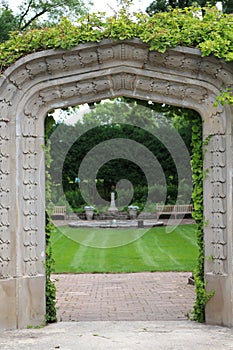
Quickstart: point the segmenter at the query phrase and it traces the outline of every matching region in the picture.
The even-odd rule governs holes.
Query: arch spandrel
[[[1,295],[3,302],[0,307],[1,315],[11,314],[8,324],[5,315],[0,322],[0,327],[8,329],[9,321],[13,326],[24,327],[28,324],[40,324],[45,314],[44,295],[44,285],[45,281],[43,264],[45,247],[44,236],[45,185],[43,180],[44,168],[43,152],[44,120],[47,112],[55,108],[71,106],[113,97],[124,96],[185,107],[194,109],[199,112],[203,120],[203,131],[204,137],[211,135],[211,141],[207,147],[205,167],[209,169],[209,177],[204,181],[205,215],[209,222],[205,230],[206,252],[214,258],[206,263],[206,278],[210,287],[215,287],[215,281],[220,279],[224,296],[228,301],[218,313],[213,305],[223,295],[219,291],[207,308],[207,319],[209,323],[233,325],[233,314],[229,315],[232,309],[231,294],[227,285],[232,285],[232,221],[231,174],[232,165],[231,154],[232,108],[222,106],[214,107],[213,104],[222,87],[230,86],[233,76],[233,65],[212,57],[202,58],[199,50],[181,47],[167,50],[164,54],[149,50],[149,46],[136,39],[123,41],[104,40],[99,43],[83,44],[68,51],[62,50],[49,50],[25,56],[5,71],[0,81],[0,142],[1,146],[0,161],[0,286],[2,282],[17,295],[14,300],[18,313],[6,311],[6,305],[10,303],[7,295]],[[33,290],[36,296],[28,307],[26,303]],[[28,311],[20,313],[24,309]]]

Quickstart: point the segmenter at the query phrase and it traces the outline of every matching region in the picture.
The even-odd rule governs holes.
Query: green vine
[[[221,91],[220,95],[216,97],[216,101],[214,105],[216,108],[218,104],[224,105],[229,104],[229,105],[233,105],[233,93],[230,88],[226,88],[226,90]]]
[[[193,152],[191,164],[192,164],[193,178],[193,189],[192,198],[194,206],[193,218],[195,219],[197,230],[197,243],[199,248],[199,252],[197,266],[194,275],[195,284],[196,292],[196,300],[194,306],[192,319],[199,322],[205,322],[205,308],[206,304],[210,298],[214,293],[207,293],[205,288],[204,269],[205,250],[204,243],[204,228],[205,222],[204,218],[203,205],[203,181],[205,174],[203,171],[203,159],[204,155],[203,152],[202,129],[202,121],[200,117],[197,117],[192,120],[193,125],[192,128],[192,146]],[[203,142],[207,144],[209,139],[208,139]]]
[[[214,55],[219,58],[223,58],[227,61],[233,61],[233,40],[232,31],[233,19],[231,14],[224,14],[220,12],[214,7],[210,7],[204,8],[204,16],[200,19],[200,8],[196,7],[191,7],[183,9],[176,8],[168,12],[158,13],[152,16],[142,13],[130,14],[127,9],[127,6],[123,6],[115,17],[106,17],[104,13],[93,13],[81,18],[78,22],[71,23],[67,18],[62,18],[60,24],[54,27],[50,27],[41,29],[35,29],[25,32],[12,32],[9,40],[0,45],[0,67],[2,72],[10,65],[18,59],[30,53],[42,50],[62,48],[68,50],[82,43],[91,42],[99,42],[104,39],[121,40],[135,38],[141,39],[141,41],[148,44],[151,50],[156,50],[163,53],[170,47],[182,46],[199,48],[204,56]]]
[[[56,310],[56,288],[54,283],[51,279],[51,274],[54,270],[54,260],[52,256],[52,250],[51,243],[50,239],[51,233],[54,228],[53,224],[51,223],[49,215],[48,216],[46,212],[46,316],[45,318],[47,323],[52,323],[57,321]]]
[[[45,319],[47,323],[57,322],[56,311],[56,288],[54,283],[51,279],[51,274],[54,270],[54,260],[52,256],[51,238],[51,234],[54,229],[54,226],[51,221],[50,216],[49,209],[46,210],[46,261],[45,265],[46,273],[46,314]],[[47,208],[49,208],[49,204],[51,200],[51,179],[50,175],[49,170],[51,164],[51,160],[50,149],[51,148],[50,141],[48,138],[50,130],[52,126],[53,122],[53,118],[47,117],[45,121],[45,145],[44,149],[46,164],[46,203]]]

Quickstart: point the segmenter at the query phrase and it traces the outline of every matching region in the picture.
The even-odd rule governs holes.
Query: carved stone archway
[[[170,49],[164,54],[149,50],[148,46],[135,39],[124,41],[116,41],[105,40],[97,44],[93,43],[83,44],[69,51],[61,50],[50,50],[31,54],[19,60],[6,70],[0,81],[0,314],[0,329],[23,328],[29,324],[38,326],[45,318],[45,273],[44,269],[45,249],[45,191],[43,162],[44,120],[49,110],[61,107],[86,103],[119,96],[125,96],[185,107],[198,111],[203,120],[203,136],[212,136],[205,155],[205,168],[209,171],[204,183],[204,213],[207,224],[205,228],[205,255],[214,257],[205,261],[205,275],[208,290],[215,290],[215,295],[208,303],[206,309],[206,321],[210,324],[233,326],[233,321],[232,198],[232,126],[233,110],[228,106],[213,107],[214,102],[222,87],[231,85],[233,80],[233,64],[212,57],[202,58],[199,50],[181,47]]]

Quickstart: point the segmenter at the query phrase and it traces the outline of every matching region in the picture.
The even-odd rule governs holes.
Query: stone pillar
[[[233,228],[232,223],[232,140],[231,129],[232,131],[231,118],[226,118],[226,114],[223,112],[211,116],[208,123],[204,127],[205,136],[211,135],[209,143],[206,147],[204,167],[206,171],[207,176],[204,177],[204,215],[206,223],[204,230],[205,234],[205,272],[206,288],[207,292],[214,291],[214,295],[208,302],[206,306],[206,320],[207,324],[215,324],[233,327],[233,281],[232,258],[232,232]]]
[[[8,125],[9,130],[6,136],[0,134],[0,145],[6,144],[2,150],[7,161],[0,161],[0,275],[0,329],[6,329],[25,328],[29,325],[35,326],[41,324],[45,319],[45,271],[44,267],[45,261],[45,181],[44,177],[43,138],[33,133],[33,124],[29,118],[22,117]],[[4,186],[1,182],[4,178]]]

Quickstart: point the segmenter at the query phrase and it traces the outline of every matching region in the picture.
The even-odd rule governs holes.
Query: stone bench
[[[159,219],[160,215],[167,215],[174,216],[176,219],[178,215],[192,214],[193,210],[193,205],[190,204],[186,205],[183,204],[179,205],[157,205],[157,219]]]

